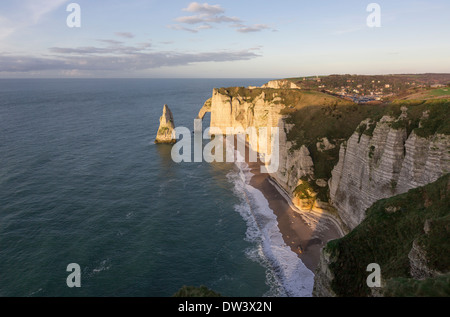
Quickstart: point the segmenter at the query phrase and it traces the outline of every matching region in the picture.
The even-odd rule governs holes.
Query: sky
[[[380,27],[370,27],[366,21],[371,13],[366,9],[373,0],[326,0],[314,1],[292,0],[215,0],[198,2],[179,0],[162,1],[158,0],[1,0],[0,5],[0,78],[281,78],[336,74],[450,73],[450,0],[413,1],[397,0],[376,1],[380,9]],[[75,11],[66,11],[70,3],[78,3],[80,10],[80,27],[69,27],[67,19]]]

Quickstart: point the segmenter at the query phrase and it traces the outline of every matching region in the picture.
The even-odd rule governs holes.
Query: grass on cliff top
[[[370,295],[370,290],[365,283],[369,273],[365,271],[369,263],[376,263],[380,265],[382,280],[386,281],[387,286],[381,290],[386,295],[392,294],[401,295],[406,295],[412,292],[424,296],[432,296],[437,293],[431,291],[430,285],[441,285],[449,278],[438,278],[424,282],[418,282],[411,278],[408,255],[412,247],[413,241],[417,240],[419,244],[427,253],[428,267],[448,274],[450,270],[450,228],[448,220],[450,213],[450,173],[435,182],[420,188],[412,189],[407,193],[379,201],[367,210],[367,217],[360,225],[343,238],[329,242],[324,249],[331,254],[329,267],[334,276],[331,286],[338,296],[365,296]],[[424,225],[427,220],[431,222],[431,230],[429,234],[424,233]],[[446,296],[450,296],[450,291],[448,287],[441,290]]]
[[[348,104],[350,105],[316,106],[308,106],[291,113],[285,121],[289,124],[295,124],[287,135],[287,139],[293,143],[292,150],[299,149],[303,144],[307,147],[314,162],[315,177],[329,179],[331,176],[331,171],[338,162],[339,156],[340,143],[348,139],[353,134],[360,123],[367,118],[373,118],[378,121],[385,113],[390,113],[394,115],[401,115],[400,107],[384,105],[379,106]],[[336,148],[331,150],[322,152],[317,149],[316,145],[319,139],[326,137],[330,142],[335,144]]]
[[[285,107],[282,114],[288,114],[304,107],[309,106],[330,105],[328,106],[341,105],[348,105],[353,104],[352,102],[320,92],[312,90],[284,89],[258,88],[250,89],[242,87],[231,87],[227,88],[219,88],[219,94],[227,95],[233,98],[241,98],[249,102],[253,102],[264,93],[264,100],[276,104],[284,105]]]
[[[450,293],[450,274],[446,274],[433,278],[428,278],[423,280],[419,280],[404,278],[397,278],[390,280],[386,286],[385,295],[389,297],[448,297]]]
[[[404,106],[408,107],[408,118],[409,130],[413,130],[419,136],[424,137],[428,137],[436,133],[450,135],[450,99],[435,99],[433,100],[397,100],[392,103],[395,106]],[[419,122],[425,110],[429,112],[429,118],[422,121],[422,125],[419,129]]]
[[[434,96],[442,97],[443,96],[449,96],[450,98],[450,88],[448,87],[444,88],[435,89],[430,91],[429,90],[429,95]]]
[[[304,145],[308,148],[315,164],[315,177],[329,179],[333,167],[338,163],[339,147],[341,142],[347,140],[352,135],[363,120],[371,119],[373,123],[361,128],[360,134],[372,135],[378,121],[386,114],[397,118],[401,113],[401,106],[408,107],[408,119],[393,123],[392,128],[407,128],[408,135],[414,130],[416,134],[422,137],[427,137],[436,133],[450,135],[450,100],[444,99],[440,100],[399,100],[388,104],[376,105],[364,105],[348,104],[327,106],[309,106],[297,109],[289,114],[286,122],[294,125],[287,135],[288,140],[293,143],[292,151]],[[322,137],[327,137],[329,141],[338,145],[335,149],[323,152],[317,151],[316,144]],[[422,121],[422,125],[419,129],[419,123],[424,111],[429,111],[429,118]]]
[[[407,91],[405,96],[402,96],[402,99],[410,100],[413,99],[419,99],[423,100],[436,99],[450,98],[450,87],[447,86],[447,87],[435,89],[425,88],[420,89],[418,88],[410,90]]]

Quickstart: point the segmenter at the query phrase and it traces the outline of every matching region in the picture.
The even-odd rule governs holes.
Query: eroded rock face
[[[210,97],[204,104],[202,108],[201,108],[197,117],[197,119],[203,119],[206,114],[206,113],[211,112],[211,103],[212,101]]]
[[[313,292],[313,297],[335,297],[336,295],[332,289],[331,284],[334,278],[333,274],[329,268],[329,264],[331,263],[330,255],[325,249],[321,252],[319,264],[316,270],[315,275],[315,280]]]
[[[378,200],[406,192],[410,189],[425,185],[435,181],[441,176],[450,171],[450,136],[437,134],[426,138],[419,137],[413,131],[408,138],[406,129],[395,129],[391,127],[396,118],[385,116],[377,123],[372,136],[355,132],[346,143],[341,146],[339,161],[332,172],[332,177],[329,182],[331,203],[337,208],[343,221],[353,230],[365,217],[365,210]]]
[[[336,146],[329,141],[326,137],[324,137],[318,142],[317,142],[316,146],[318,151],[322,152],[330,150],[335,148]]]
[[[171,111],[167,105],[164,105],[163,109],[163,113],[161,117],[160,118],[160,123],[159,127],[155,141],[155,143],[163,143],[172,144],[176,142],[175,131],[174,132],[175,127],[174,122],[173,115]]]
[[[292,125],[286,124],[282,117],[279,122],[279,130],[280,134],[279,139],[279,151],[280,163],[278,171],[273,176],[279,185],[281,185],[287,192],[291,194],[298,184],[299,179],[303,177],[313,177],[314,173],[314,164],[307,147],[303,145],[298,150],[291,150],[292,146],[292,142],[288,141],[286,133],[292,128]]]
[[[263,88],[282,89],[302,89],[294,83],[288,80],[272,80],[274,81],[270,81],[262,86],[260,87]]]
[[[408,255],[408,257],[410,264],[410,272],[412,277],[416,279],[423,279],[439,275],[439,272],[430,268],[428,264],[427,255],[425,250],[420,246],[416,239],[413,243],[411,250]]]

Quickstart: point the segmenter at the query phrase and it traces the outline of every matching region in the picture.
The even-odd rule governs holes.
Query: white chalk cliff
[[[214,89],[212,98],[205,103],[199,114],[200,119],[207,112],[211,112],[211,133],[220,133],[225,134],[228,127],[247,129],[249,127],[279,127],[279,167],[277,172],[271,174],[272,178],[284,189],[296,206],[303,210],[321,212],[336,209],[340,218],[347,227],[351,229],[358,225],[365,217],[365,210],[378,200],[396,195],[417,187],[433,182],[446,173],[450,172],[450,135],[437,134],[424,138],[417,135],[413,132],[408,135],[405,128],[394,128],[392,124],[406,117],[405,108],[400,118],[385,116],[378,122],[362,121],[361,126],[376,125],[372,133],[366,134],[359,127],[350,138],[341,145],[338,164],[334,167],[330,180],[314,178],[314,163],[307,146],[294,147],[286,135],[293,126],[286,123],[286,117],[280,112],[287,106],[277,94],[266,93],[264,89],[243,89],[235,87],[231,88]],[[321,187],[329,185],[330,203],[315,200],[310,203],[300,199],[293,194],[294,189],[302,182],[301,178],[307,178]],[[331,144],[325,137],[317,141],[317,150],[322,151],[332,149],[335,145]],[[261,148],[255,141],[248,140],[250,148],[269,155],[272,149]],[[270,135],[259,135],[259,143],[271,144]],[[289,90],[294,94],[301,94],[302,90]]]
[[[355,132],[346,143],[341,146],[339,161],[332,172],[332,177],[329,182],[331,202],[337,209],[342,220],[351,228],[356,227],[365,217],[365,211],[376,201],[406,192],[410,189],[425,185],[435,181],[440,177],[450,171],[450,136],[441,134],[435,134],[426,138],[420,137],[413,132],[408,137],[406,129],[402,128],[398,129],[392,127],[392,123],[397,119],[386,115],[378,122],[372,136]]]
[[[295,83],[288,80],[272,80],[274,81],[270,81],[266,84],[265,84],[260,88],[284,89],[301,89],[301,87],[296,84]]]

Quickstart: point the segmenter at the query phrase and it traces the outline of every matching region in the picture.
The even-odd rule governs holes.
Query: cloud
[[[86,54],[106,54],[113,53],[116,51],[111,49],[94,47],[90,47],[66,48],[55,47],[49,48],[50,52],[58,54],[75,54],[79,55]]]
[[[188,24],[210,23],[228,23],[232,22],[236,23],[241,21],[240,19],[236,17],[218,16],[196,15],[198,16],[185,16],[179,17],[175,19],[177,22]]]
[[[119,45],[123,44],[123,42],[114,40],[106,39],[108,40],[102,39],[98,39],[97,41],[113,45]]]
[[[205,22],[218,23],[220,23],[241,22],[241,19],[240,19],[236,17],[218,16],[214,16],[216,17],[212,17],[205,20]]]
[[[77,73],[85,71],[96,72],[96,71],[117,72],[132,72],[153,69],[165,66],[180,66],[189,65],[194,63],[215,62],[228,62],[254,59],[260,56],[254,49],[239,50],[237,51],[227,50],[211,52],[190,52],[168,51],[149,52],[139,47],[120,46],[98,47],[93,46],[72,48],[54,47],[50,49],[50,54],[43,56],[32,56],[22,55],[0,54],[0,73],[12,73],[43,72],[48,71],[63,74]],[[146,46],[150,43],[142,43],[138,46]]]
[[[172,24],[174,25],[168,25],[167,27],[170,29],[176,30],[180,30],[189,32],[194,33],[198,33],[198,31],[199,30],[185,27],[182,26],[177,24]]]
[[[134,34],[133,34],[129,32],[116,32],[115,35],[119,37],[131,39],[132,38],[134,38]]]
[[[150,42],[146,43],[140,43],[135,46],[125,46],[122,42],[114,40],[103,39],[99,39],[96,41],[103,43],[110,44],[106,47],[100,47],[90,46],[84,47],[70,48],[52,47],[49,49],[51,53],[60,54],[86,55],[99,54],[109,54],[109,55],[141,53],[149,49],[152,45]]]
[[[196,28],[199,30],[211,29],[213,28],[212,26],[208,24],[203,24],[205,25],[202,25]]]
[[[244,33],[259,32],[266,29],[269,29],[269,26],[264,24],[257,24],[252,26],[248,26],[242,25],[236,26],[237,29],[236,30],[237,32]]]
[[[271,28],[264,24],[257,24],[252,26],[244,25],[242,20],[237,17],[232,17],[224,15],[225,11],[220,5],[211,5],[207,3],[200,4],[196,2],[191,2],[188,7],[181,10],[198,14],[195,15],[183,16],[175,18],[175,21],[179,23],[192,25],[203,24],[195,28],[191,27],[187,27],[177,24],[168,26],[170,29],[186,31],[194,33],[198,33],[201,30],[210,29],[214,27],[210,24],[233,23],[231,26],[235,28],[237,32],[244,33],[257,32]]]
[[[183,11],[192,12],[197,12],[209,14],[211,15],[216,14],[224,13],[225,11],[226,10],[222,9],[220,5],[210,5],[207,3],[200,4],[196,2],[191,2],[188,7],[183,9]]]
[[[201,16],[182,16],[184,17],[179,17],[174,20],[181,23],[190,24],[194,24],[201,23],[205,22],[205,18]]]

